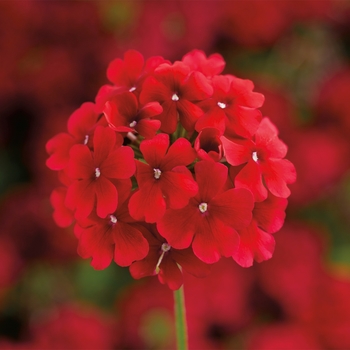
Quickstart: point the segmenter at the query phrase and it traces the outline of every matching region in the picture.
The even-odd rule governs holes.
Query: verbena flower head
[[[83,258],[91,258],[94,269],[104,269],[113,261],[121,266],[129,266],[134,279],[157,274],[159,281],[176,290],[182,285],[182,268],[198,277],[204,277],[209,273],[210,265],[219,261],[221,257],[231,257],[244,268],[272,257],[275,243],[272,235],[282,227],[290,189],[286,186],[296,180],[294,164],[285,159],[288,147],[278,138],[278,130],[267,117],[263,117],[259,109],[265,100],[263,95],[254,91],[253,82],[230,75],[220,75],[226,63],[218,53],[208,57],[201,51],[195,50],[185,55],[182,60],[172,63],[159,56],[149,58],[146,62],[139,52],[131,50],[124,54],[124,60],[117,58],[108,67],[107,76],[112,84],[102,86],[96,97],[96,103],[85,103],[68,119],[68,133],[60,133],[47,142],[47,150],[50,156],[47,162],[49,168],[58,172],[62,185],[53,191],[51,198],[56,223],[63,228],[75,222],[74,231],[79,241],[78,252]]]

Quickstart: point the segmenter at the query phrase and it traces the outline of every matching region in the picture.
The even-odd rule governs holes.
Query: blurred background
[[[293,185],[285,225],[275,236],[276,250],[272,259],[248,269],[241,268],[231,260],[224,259],[214,266],[211,275],[204,280],[185,275],[185,291],[189,328],[190,349],[350,349],[350,30],[350,1],[336,0],[214,1],[210,0],[40,1],[0,1],[0,340],[0,349],[174,349],[173,304],[172,293],[155,278],[133,281],[128,271],[113,264],[104,271],[96,271],[76,254],[77,242],[71,228],[61,230],[53,221],[49,195],[58,182],[56,173],[46,168],[45,142],[57,133],[66,131],[66,122],[71,113],[84,102],[93,101],[100,86],[107,83],[105,73],[109,62],[131,48],[138,50],[147,58],[156,54],[175,62],[192,49],[200,49],[209,54],[219,52],[227,62],[224,73],[253,80],[256,92],[264,93],[266,100],[262,110],[279,127],[281,139],[289,146],[288,157],[296,166],[299,180]]]

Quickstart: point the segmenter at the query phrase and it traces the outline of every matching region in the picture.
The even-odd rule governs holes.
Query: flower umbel
[[[79,242],[78,253],[84,258],[92,258],[91,264],[96,269],[105,269],[112,261],[121,266],[129,266],[131,275],[136,279],[154,275],[171,289],[176,290],[183,284],[182,269],[198,277],[204,277],[210,272],[210,265],[219,261],[221,257],[231,257],[241,266],[250,267],[255,259],[259,262],[271,258],[275,243],[272,235],[282,227],[290,189],[286,186],[296,180],[294,165],[286,159],[287,147],[278,137],[278,130],[267,117],[263,118],[259,108],[263,105],[264,95],[254,91],[253,82],[230,75],[220,75],[226,63],[218,53],[207,57],[202,51],[194,50],[184,56],[182,60],[172,63],[159,56],[151,57],[145,62],[142,54],[134,50],[128,50],[123,59],[117,58],[108,66],[107,76],[111,84],[102,86],[95,99],[96,103],[88,102],[75,111],[68,120],[68,133],[60,133],[47,142],[47,167],[58,172],[62,186],[55,189],[51,197],[55,220],[59,226],[66,227],[75,223],[74,231]]]

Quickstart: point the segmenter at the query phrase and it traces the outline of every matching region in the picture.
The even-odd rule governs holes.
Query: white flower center
[[[137,122],[135,120],[133,121],[129,124],[129,127],[134,128],[136,126]]]
[[[113,215],[108,216],[110,217],[110,219],[111,223],[116,224],[117,222],[117,218]]]
[[[199,204],[199,209],[201,213],[205,213],[206,212],[208,207],[207,203],[202,202],[204,203]]]
[[[179,100],[179,96],[175,93],[173,94],[171,99],[174,101],[178,101]]]
[[[129,90],[129,92],[132,92],[136,90],[136,87],[131,87]]]
[[[159,169],[153,169],[154,173],[154,177],[155,179],[159,179],[161,175],[161,170]]]
[[[252,154],[252,158],[256,163],[258,160],[257,152],[255,150]]]
[[[223,109],[227,107],[227,105],[226,104],[222,102],[218,102],[217,105],[221,108]]]
[[[86,145],[87,145],[87,144],[89,140],[89,135],[85,135],[85,138],[83,144]]]
[[[101,173],[99,168],[96,168],[95,171],[95,176],[96,178],[100,177]]]
[[[171,246],[167,243],[163,243],[161,247],[162,252],[166,252],[170,250],[171,248]]]

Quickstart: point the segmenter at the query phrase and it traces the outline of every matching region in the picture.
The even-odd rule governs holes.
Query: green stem
[[[179,289],[174,291],[175,316],[176,327],[177,349],[180,350],[186,350],[188,349],[187,340],[187,332],[186,311],[184,299],[184,295],[183,286]]]

